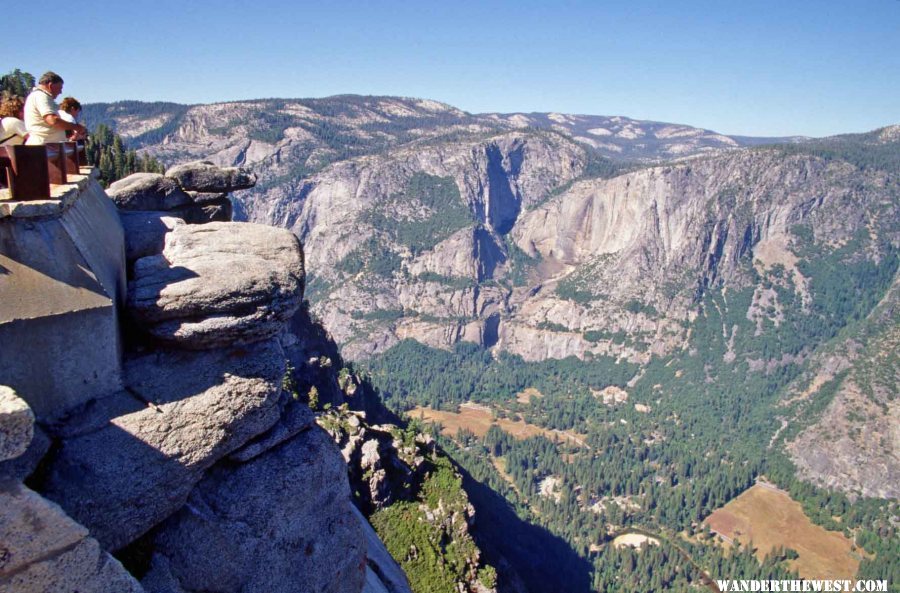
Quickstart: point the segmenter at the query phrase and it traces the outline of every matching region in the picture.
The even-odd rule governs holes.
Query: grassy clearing
[[[457,412],[442,411],[420,406],[409,410],[409,416],[431,423],[439,422],[442,426],[442,434],[454,438],[460,428],[467,429],[480,438],[485,436],[492,425],[496,425],[504,431],[520,441],[530,437],[543,436],[551,440],[556,439],[585,447],[585,436],[569,431],[565,431],[545,429],[519,420],[515,421],[508,418],[494,418],[490,407],[472,403],[465,403],[460,405]]]
[[[852,541],[839,532],[829,531],[818,525],[814,525],[804,513],[800,504],[790,498],[787,493],[765,482],[759,482],[713,513],[704,522],[727,543],[736,540],[743,544],[752,543],[760,560],[777,546],[794,549],[798,554],[798,558],[789,562],[790,567],[798,571],[801,577],[809,579],[853,579],[857,573],[861,559],[858,552],[853,549]]]

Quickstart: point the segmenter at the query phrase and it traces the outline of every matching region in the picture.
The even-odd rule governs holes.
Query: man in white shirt
[[[49,70],[40,79],[37,87],[29,94],[25,104],[25,124],[29,134],[26,144],[32,145],[66,141],[65,130],[72,130],[81,135],[85,135],[87,131],[85,127],[79,124],[67,122],[59,116],[59,108],[54,99],[62,93],[64,80],[57,74]]]

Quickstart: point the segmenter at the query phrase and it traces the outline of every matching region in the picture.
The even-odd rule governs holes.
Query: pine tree
[[[0,78],[0,97],[12,96],[25,97],[35,85],[35,77],[29,73],[21,71],[17,68]]]
[[[164,173],[164,166],[156,159],[149,155],[139,155],[132,149],[128,149],[123,139],[104,124],[99,124],[88,138],[86,145],[87,163],[98,168],[100,173],[99,181],[105,187],[117,180],[137,172],[145,172]]]

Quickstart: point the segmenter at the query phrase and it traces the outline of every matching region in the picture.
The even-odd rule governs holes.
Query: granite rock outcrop
[[[158,211],[169,210],[187,205],[192,203],[191,197],[179,186],[177,182],[158,173],[136,173],[110,184],[107,192],[119,209],[127,211]]]
[[[196,192],[213,193],[231,192],[252,187],[256,184],[257,179],[256,175],[247,169],[239,167],[220,167],[209,161],[195,161],[171,167],[166,173],[166,177],[177,181],[178,185],[185,190]],[[203,203],[211,198],[201,195],[199,199],[197,195],[193,195],[195,203]]]
[[[275,593],[302,591],[332,592],[361,589],[364,577],[365,544],[359,522],[354,513],[348,513],[350,493],[344,464],[327,435],[322,430],[308,430],[245,464],[219,467],[209,473],[192,493],[186,505],[156,529],[153,538],[155,551],[150,570],[142,582],[148,593],[167,593],[172,580],[186,593],[210,591],[264,591]]]
[[[271,340],[240,350],[229,348],[193,353],[160,350],[126,361],[126,391],[100,401],[56,430],[60,445],[45,485],[45,495],[62,505],[75,518],[88,527],[105,548],[114,550],[128,544],[182,506],[196,483],[217,460],[221,459],[273,425],[279,418],[280,381],[284,374],[283,354],[277,341]]]
[[[161,254],[138,259],[134,263],[133,276],[129,283],[129,311],[139,325],[159,342],[191,349],[200,349],[247,343],[271,337],[278,333],[300,305],[304,278],[303,256],[297,240],[290,232],[261,225],[233,223],[211,223],[204,225],[178,225],[166,234],[165,245]]]
[[[33,437],[35,417],[27,403],[16,395],[15,391],[8,387],[0,385],[0,423],[0,462],[15,458],[25,453]]]
[[[129,245],[118,244],[128,255],[129,298],[120,301],[128,316],[119,389],[68,409],[32,429],[33,416],[4,391],[0,392],[0,443],[7,459],[0,461],[6,515],[0,516],[0,533],[12,530],[35,545],[37,553],[14,558],[15,566],[0,563],[0,591],[45,590],[81,592],[198,591],[246,592],[254,590],[359,592],[366,581],[366,540],[351,501],[346,468],[336,446],[315,423],[311,410],[284,387],[290,374],[285,348],[301,342],[303,332],[315,330],[293,320],[303,297],[305,271],[301,244],[290,232],[246,223],[191,224],[189,217],[169,216],[183,206],[176,190],[165,193],[172,179],[144,178],[121,184],[158,192],[155,197],[136,191],[121,204]],[[225,170],[226,185],[211,186],[209,166],[202,166],[189,207],[220,207],[221,191],[251,182],[254,176]],[[21,517],[58,517],[61,530],[30,534]],[[128,570],[109,554],[121,553]],[[24,477],[35,492],[20,484]]]
[[[11,483],[0,488],[0,565],[0,592],[9,593],[48,591],[63,593],[140,593],[144,591],[135,579],[89,535],[88,529],[74,521],[57,506],[20,483]]]
[[[14,593],[36,591],[51,591],[65,593],[104,593],[108,592],[139,593],[143,590],[135,579],[91,537],[87,528],[77,523],[58,506],[21,483],[21,476],[8,471],[19,467],[9,464],[29,448],[34,432],[34,415],[29,406],[8,387],[0,386],[0,459],[3,463],[0,467],[0,593]]]

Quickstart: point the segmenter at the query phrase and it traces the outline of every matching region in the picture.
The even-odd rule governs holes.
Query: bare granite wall
[[[16,203],[0,202],[0,384],[12,386],[31,407],[39,420],[52,420],[81,404],[121,388],[121,335],[117,312],[126,291],[124,237],[115,207],[95,180],[88,175],[76,177],[75,183],[56,187],[54,200]]]

